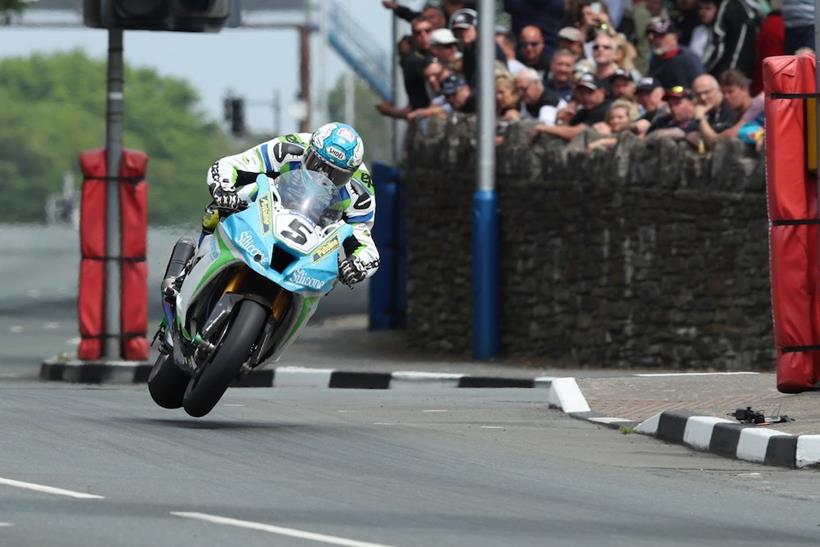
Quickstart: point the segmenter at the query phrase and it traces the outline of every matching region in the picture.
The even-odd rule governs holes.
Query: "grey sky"
[[[282,131],[295,130],[296,123],[289,113],[289,104],[296,95],[298,80],[298,45],[296,32],[289,30],[248,30],[226,29],[217,34],[128,31],[125,36],[125,58],[129,64],[156,67],[161,74],[179,77],[189,81],[199,90],[204,110],[215,120],[222,117],[222,100],[229,88],[252,101],[271,101],[275,90],[280,92],[282,104]],[[106,31],[94,29],[24,29],[12,27],[0,27],[0,57],[27,55],[33,52],[64,51],[79,48],[96,57],[105,57],[107,44]],[[349,0],[361,28],[372,36],[376,46],[390,48],[390,12],[382,7],[380,0]],[[274,121],[271,107],[249,105],[247,112],[248,125],[254,130],[271,131]],[[330,88],[347,66],[328,46],[326,82]],[[420,2],[405,2],[414,6]]]

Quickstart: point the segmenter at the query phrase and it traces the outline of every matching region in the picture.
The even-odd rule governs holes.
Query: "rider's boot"
[[[174,247],[162,281],[161,287],[162,297],[170,302],[174,302],[185,276],[187,264],[194,255],[197,245],[191,238],[183,237],[178,240]]]

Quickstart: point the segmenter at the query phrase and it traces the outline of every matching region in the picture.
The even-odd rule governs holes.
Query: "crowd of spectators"
[[[765,56],[814,53],[814,0],[503,0],[511,25],[495,27],[495,70],[498,143],[502,141],[510,124],[526,119],[536,120],[532,139],[544,134],[570,141],[583,133],[590,135],[588,150],[616,145],[619,133],[630,132],[643,139],[668,138],[685,141],[704,154],[722,137],[736,137],[759,150],[764,135],[761,63]],[[384,0],[383,5],[411,24],[412,34],[399,42],[399,53],[408,103],[401,106],[381,102],[377,107],[382,114],[424,125],[430,117],[445,117],[452,112],[475,112],[476,100],[478,15],[475,1],[440,0],[415,11],[394,1]]]

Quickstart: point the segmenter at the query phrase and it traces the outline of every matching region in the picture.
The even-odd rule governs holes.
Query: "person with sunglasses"
[[[524,27],[521,31],[519,38],[519,60],[525,65],[536,70],[543,77],[549,70],[549,58],[545,50],[545,43],[543,34],[539,27],[532,25]]]

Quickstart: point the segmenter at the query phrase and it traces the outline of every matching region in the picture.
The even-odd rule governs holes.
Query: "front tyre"
[[[148,386],[152,399],[161,407],[169,409],[175,409],[183,406],[183,397],[191,377],[177,366],[170,355],[160,354],[149,375]]]
[[[246,360],[270,313],[261,304],[248,300],[243,300],[239,305],[238,311],[223,338],[211,357],[204,365],[203,369],[191,379],[184,394],[183,405],[186,412],[193,417],[201,417],[209,413],[217,403],[238,373],[241,366]]]

